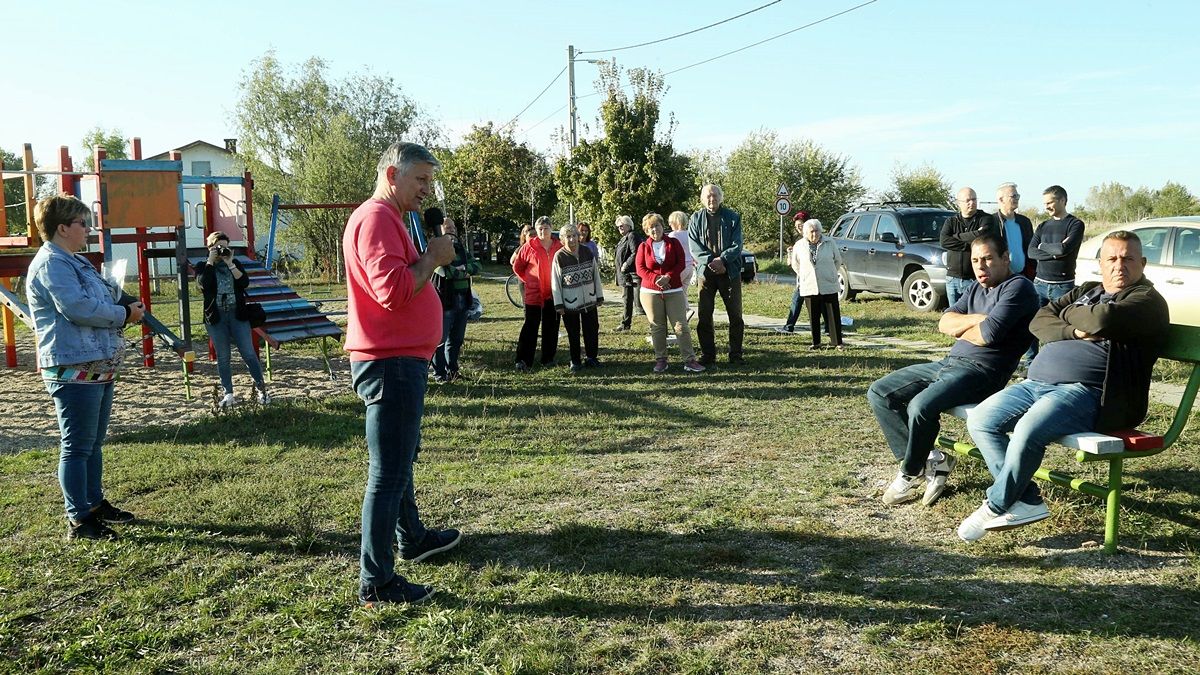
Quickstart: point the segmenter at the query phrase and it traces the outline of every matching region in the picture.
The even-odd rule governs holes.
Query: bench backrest
[[[1177,439],[1185,427],[1196,399],[1197,392],[1200,388],[1200,327],[1175,324],[1170,324],[1168,336],[1161,358],[1192,364],[1192,370],[1170,429],[1164,435],[1164,447],[1170,447]]]

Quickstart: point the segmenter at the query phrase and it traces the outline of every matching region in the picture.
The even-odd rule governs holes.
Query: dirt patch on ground
[[[157,350],[155,368],[142,368],[140,352],[130,348],[117,387],[109,428],[110,435],[152,426],[171,426],[194,421],[213,414],[213,389],[219,388],[215,361],[209,361],[205,347],[199,346],[191,378],[192,400],[186,398],[180,358],[171,351]],[[35,352],[29,332],[18,335],[18,367],[13,370],[0,366],[0,420],[0,454],[11,454],[28,450],[57,450],[59,431],[53,404],[35,367]],[[285,346],[272,352],[273,381],[267,384],[274,401],[303,398],[318,398],[337,393],[349,393],[349,362],[336,344],[330,344],[331,364],[337,379],[331,380],[321,356],[292,352]],[[253,382],[235,350],[233,360],[235,392],[241,405],[253,405]]]

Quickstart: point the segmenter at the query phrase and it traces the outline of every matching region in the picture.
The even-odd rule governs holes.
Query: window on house
[[[196,176],[211,176],[212,174],[210,161],[191,161],[191,175]]]

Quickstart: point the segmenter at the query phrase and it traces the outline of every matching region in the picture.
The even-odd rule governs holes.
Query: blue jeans
[[[88,515],[104,498],[102,487],[103,456],[102,447],[105,439],[112,406],[115,383],[111,381],[103,384],[63,383],[46,381],[46,387],[54,401],[61,435],[59,473],[60,486],[64,497],[66,516],[77,523]]]
[[[251,328],[248,322],[239,320],[230,311],[221,313],[218,323],[205,325],[213,344],[217,358],[218,374],[225,393],[233,393],[231,362],[231,343],[236,346],[251,376],[260,390],[265,388],[261,366],[254,349],[251,333]]]
[[[397,541],[401,551],[422,541],[426,533],[417,509],[413,480],[413,463],[419,450],[421,425],[427,381],[428,363],[423,359],[408,357],[395,357],[371,361],[351,362],[352,385],[366,406],[365,425],[369,456],[368,477],[361,511],[362,525],[360,559],[360,584],[378,586],[387,584],[395,577],[393,543]]]
[[[790,331],[794,331],[795,324],[799,318],[801,310],[803,306],[803,298],[799,287],[796,287],[793,294],[789,311],[785,324],[786,328]]]
[[[963,279],[951,276],[945,277],[945,285],[948,303],[949,306],[953,306],[957,299],[963,295],[972,285],[976,283],[975,279]]]
[[[1000,374],[988,370],[971,360],[953,356],[949,356],[938,362],[918,364],[899,369],[875,381],[868,389],[867,398],[882,431],[896,459],[901,462],[901,471],[910,476],[921,476],[940,429],[940,413],[956,406],[981,401],[1002,388],[1006,380],[1000,379]]]
[[[451,292],[449,297],[443,299],[443,339],[434,352],[432,362],[435,375],[445,379],[450,373],[457,373],[459,369],[458,360],[465,337],[467,322],[467,315],[471,302],[469,294]]]
[[[1099,411],[1101,392],[1099,388],[1076,383],[1053,385],[1027,379],[989,397],[969,414],[967,425],[970,435],[983,455],[994,482],[987,492],[987,501],[992,510],[999,513],[1006,512],[1018,501],[1034,505],[1042,502],[1040,491],[1032,479],[1044,456],[1046,445],[1061,436],[1094,430]]]

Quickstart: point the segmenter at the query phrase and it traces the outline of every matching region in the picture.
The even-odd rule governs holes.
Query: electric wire
[[[539,94],[507,123],[499,128],[500,131],[507,128],[512,125],[535,103],[554,85],[567,69],[565,65],[563,68]]]
[[[773,0],[773,1],[742,13],[702,27],[667,37],[633,45],[609,49],[580,51],[575,55],[586,54],[594,54],[620,51],[652,45],[682,37],[706,30],[748,15],[766,8],[782,1],[783,0]]]
[[[670,75],[723,58],[796,32],[825,22],[877,2],[877,0],[869,0],[858,5],[798,27],[759,41],[725,53],[664,73],[664,77]]]

